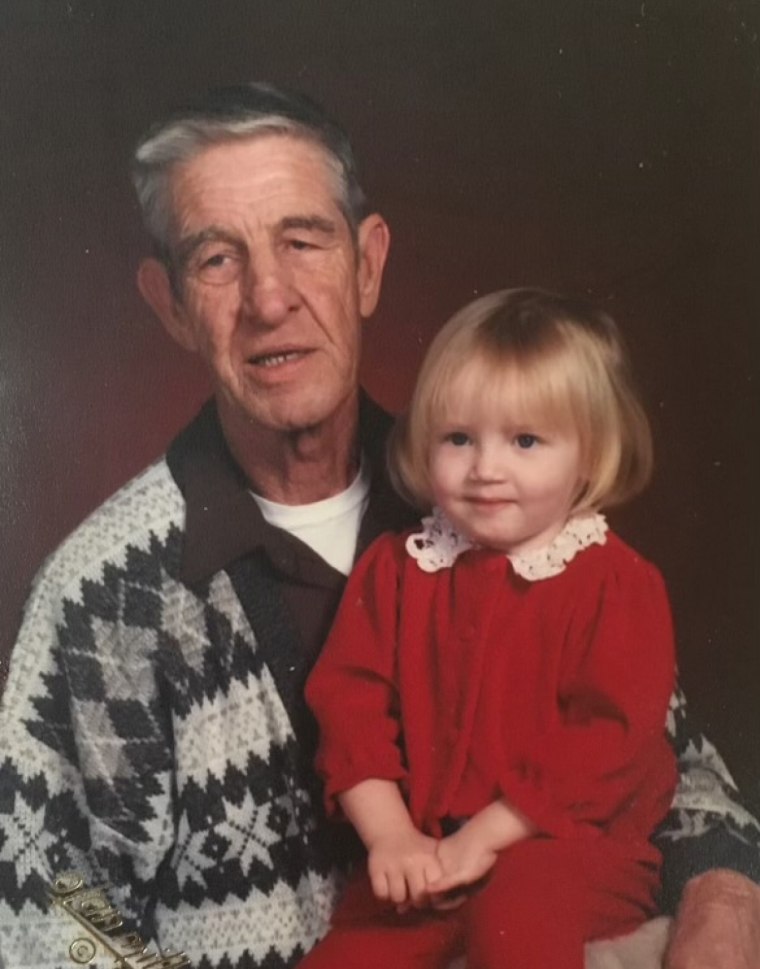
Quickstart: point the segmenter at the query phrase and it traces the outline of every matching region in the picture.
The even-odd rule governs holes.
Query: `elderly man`
[[[325,931],[340,871],[354,848],[324,826],[311,762],[315,730],[301,699],[304,679],[325,636],[347,572],[371,538],[410,519],[384,476],[383,443],[390,421],[357,387],[361,323],[376,307],[389,243],[388,226],[366,206],[346,137],[313,103],[262,84],[222,91],[154,127],[137,148],[134,179],[155,254],[139,267],[138,288],[176,342],[204,359],[213,380],[214,398],[171,445],[165,457],[103,504],[51,557],[36,580],[15,650],[0,723],[0,952],[8,968],[62,966],[67,959],[58,922],[44,914],[48,888],[56,873],[73,869],[102,886],[147,939],[187,951],[196,967],[292,967]],[[687,875],[720,862],[750,873],[759,829],[740,805],[723,763],[702,738],[690,738],[676,700],[669,725],[685,769],[683,789],[661,843]],[[702,882],[692,899],[702,912],[714,908],[715,886]],[[710,842],[712,856],[702,863],[688,850]],[[694,958],[689,933],[677,960]]]

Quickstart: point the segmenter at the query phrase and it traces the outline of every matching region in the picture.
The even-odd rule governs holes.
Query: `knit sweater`
[[[57,920],[46,916],[46,890],[56,872],[76,868],[93,884],[106,885],[116,906],[136,919],[144,937],[188,952],[196,966],[292,966],[322,933],[335,898],[336,874],[316,833],[314,812],[290,721],[229,573],[223,571],[195,592],[177,580],[185,506],[165,462],[160,462],[120,491],[75,532],[40,572],[27,608],[3,702],[0,819],[0,951],[9,968],[64,966],[66,938]]]
[[[323,823],[314,774],[295,735],[293,711],[301,701],[289,676],[289,628],[267,574],[254,556],[243,557],[199,583],[180,579],[186,504],[165,460],[161,460],[118,492],[77,529],[43,567],[35,581],[14,653],[0,712],[0,962],[2,969],[56,969],[71,965],[67,949],[76,932],[49,911],[48,890],[55,875],[73,868],[91,884],[106,886],[112,900],[150,942],[187,951],[196,969],[278,969],[293,966],[325,931],[340,879],[332,831]],[[715,836],[741,847],[740,857],[756,864],[759,827],[738,803],[729,773],[712,747],[700,736],[688,734],[681,701],[675,697],[668,722],[686,773],[662,843],[667,847]],[[112,963],[103,959],[90,964],[102,969]]]

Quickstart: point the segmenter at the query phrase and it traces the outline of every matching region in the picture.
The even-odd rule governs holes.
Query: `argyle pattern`
[[[292,967],[324,931],[334,901],[336,876],[326,856],[289,718],[228,575],[221,572],[202,588],[190,589],[178,579],[184,504],[163,462],[126,487],[83,524],[44,567],[34,587],[14,656],[0,725],[0,965],[40,969],[68,964],[67,948],[76,933],[48,913],[47,888],[56,873],[76,868],[93,884],[108,886],[110,897],[148,939],[189,953],[197,967],[236,969]]]

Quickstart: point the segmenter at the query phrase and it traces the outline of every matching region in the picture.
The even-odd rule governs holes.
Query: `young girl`
[[[452,955],[466,951],[468,969],[582,969],[585,940],[629,932],[652,912],[660,858],[649,837],[671,803],[676,769],[664,732],[667,704],[673,687],[674,655],[668,600],[658,571],[611,532],[599,510],[629,499],[646,485],[652,467],[649,425],[631,385],[616,327],[608,316],[583,303],[534,290],[507,290],[478,299],[455,315],[435,338],[424,363],[407,418],[400,424],[392,447],[392,466],[403,493],[432,512],[412,534],[381,536],[351,574],[333,631],[307,686],[307,698],[322,728],[318,767],[325,780],[328,809],[350,819],[368,850],[368,870],[354,876],[334,917],[332,931],[303,963],[311,969],[445,967]]]

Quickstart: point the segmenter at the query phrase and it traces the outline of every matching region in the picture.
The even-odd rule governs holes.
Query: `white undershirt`
[[[348,575],[353,564],[360,523],[367,504],[369,493],[369,476],[363,461],[359,473],[347,489],[338,494],[314,503],[298,505],[286,505],[271,501],[251,492],[266,521],[273,525],[289,532],[309,546],[328,563],[343,574]]]

